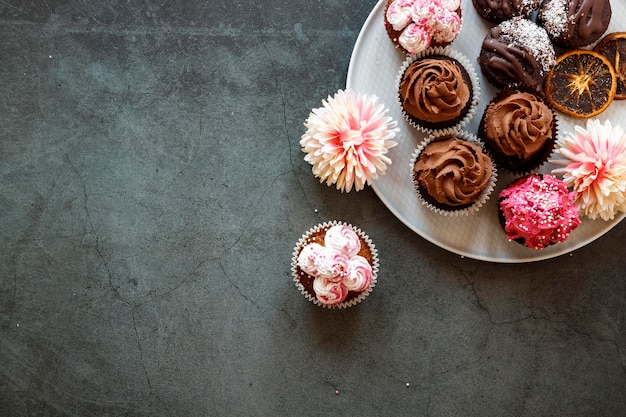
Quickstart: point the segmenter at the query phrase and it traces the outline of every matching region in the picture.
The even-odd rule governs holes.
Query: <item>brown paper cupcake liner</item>
[[[311,228],[308,232],[304,233],[298,241],[293,252],[291,268],[293,280],[298,289],[304,297],[316,305],[326,308],[333,309],[341,309],[350,307],[361,303],[373,290],[377,282],[379,267],[378,252],[375,246],[369,237],[359,228],[344,222],[335,220],[319,224]],[[332,305],[324,304],[317,298],[312,285],[314,277],[301,270],[298,265],[298,257],[304,246],[313,242],[316,236],[321,240],[322,244],[326,230],[335,225],[341,225],[350,227],[359,236],[361,243],[361,251],[358,253],[368,254],[371,259],[370,264],[372,268],[372,283],[366,290],[358,292],[348,291],[348,294],[343,302]],[[318,234],[323,231],[324,234]]]

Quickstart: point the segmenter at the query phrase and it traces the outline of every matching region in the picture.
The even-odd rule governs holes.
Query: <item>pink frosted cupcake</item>
[[[388,0],[384,13],[384,23],[388,36],[396,47],[407,54],[415,54],[432,47],[449,45],[458,35],[462,27],[461,8],[461,0]]]
[[[509,239],[533,249],[542,249],[559,242],[567,240],[573,230],[577,228],[580,223],[578,209],[574,203],[574,193],[569,192],[565,183],[551,175],[531,174],[517,179],[499,193],[498,210],[500,221]]]
[[[564,181],[575,192],[575,202],[583,214],[592,219],[612,220],[618,212],[626,212],[626,136],[622,128],[618,125],[613,126],[608,120],[602,125],[598,119],[587,120],[586,129],[576,125],[574,132],[569,132],[558,139],[556,153],[561,156],[549,161],[561,167],[551,172],[556,175],[562,175]]]
[[[398,144],[392,140],[399,130],[395,121],[386,115],[388,111],[383,104],[378,104],[377,96],[369,96],[347,91],[340,90],[332,97],[328,97],[323,103],[323,107],[313,109],[304,125],[308,130],[302,136],[300,142],[303,151],[307,155],[303,158],[312,165],[313,174],[328,185],[335,184],[338,190],[349,192],[353,186],[357,192],[386,172],[387,167],[392,162],[386,155],[389,149]]]
[[[306,298],[315,304],[328,308],[346,308],[360,303],[372,290],[376,284],[379,265],[377,251],[370,239],[359,229],[345,223],[334,221],[315,226],[302,236],[294,249],[292,261],[292,273],[294,281],[297,287]]]

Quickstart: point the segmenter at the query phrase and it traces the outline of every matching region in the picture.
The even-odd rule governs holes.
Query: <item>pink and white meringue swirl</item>
[[[397,41],[408,51],[422,51],[427,49],[430,45],[432,37],[432,31],[424,27],[414,23],[410,23],[402,32]]]
[[[440,3],[442,7],[450,11],[456,11],[460,6],[461,8],[461,0],[439,0]]]
[[[573,133],[569,132],[557,139],[556,150],[562,158],[549,161],[562,167],[552,170],[553,175],[562,175],[564,182],[575,191],[575,203],[584,215],[591,219],[612,220],[617,212],[626,212],[626,136],[621,126],[617,125],[613,126],[608,119],[603,125],[598,119],[592,119],[587,121],[586,129],[576,125]]]
[[[424,27],[427,30],[429,26],[433,25],[438,15],[440,15],[443,11],[440,2],[437,0],[413,0],[410,6],[412,21],[420,26]]]
[[[349,260],[347,273],[344,279],[344,284],[349,291],[363,291],[371,286],[373,275],[372,268],[365,258],[357,255],[353,257]]]
[[[345,277],[348,267],[348,263],[350,258],[341,252],[325,246],[315,261],[315,266],[317,270],[316,276],[331,281],[340,282]]]
[[[395,30],[400,31],[410,23],[412,19],[412,0],[397,0],[390,4],[387,10],[387,17],[388,21],[392,26]]]
[[[452,42],[460,31],[461,27],[461,18],[455,13],[443,13],[433,26],[432,37],[435,42],[444,43]]]
[[[397,145],[392,139],[399,130],[396,121],[385,115],[388,111],[383,104],[377,104],[378,97],[356,94],[350,90],[339,90],[333,97],[329,97],[322,102],[323,107],[313,109],[304,125],[308,129],[299,142],[305,155],[304,159],[311,164],[313,174],[328,185],[335,184],[338,190],[348,192],[354,187],[357,192],[374,179],[386,172],[387,167],[392,161],[386,155],[390,148]]]
[[[310,275],[317,275],[318,271],[317,266],[317,260],[325,249],[323,246],[317,243],[311,243],[311,244],[304,246],[298,256],[297,261],[300,268],[306,273]]]
[[[320,277],[316,277],[313,282],[313,288],[316,294],[316,298],[323,304],[330,305],[338,304],[344,301],[347,295],[348,291],[344,284],[341,282],[334,281]]]
[[[324,241],[327,248],[331,248],[340,251],[350,257],[354,257],[360,251],[361,245],[359,238],[352,228],[344,225],[335,225],[328,229],[325,235]]]

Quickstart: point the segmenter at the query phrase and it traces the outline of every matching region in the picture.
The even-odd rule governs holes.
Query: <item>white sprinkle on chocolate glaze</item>
[[[550,71],[556,60],[554,49],[548,36],[545,30],[530,20],[522,17],[515,17],[500,24],[502,40],[514,45],[526,48],[537,60],[541,64],[543,75]]]

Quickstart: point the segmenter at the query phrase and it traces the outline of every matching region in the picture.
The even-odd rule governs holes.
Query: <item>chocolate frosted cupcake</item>
[[[431,135],[413,154],[411,160],[412,177],[415,188],[422,202],[435,212],[445,215],[468,215],[476,212],[486,202],[494,188],[497,175],[495,167],[489,155],[483,151],[482,144],[476,137],[468,133],[459,131],[451,131],[439,136]]]
[[[540,91],[535,88],[527,86],[512,86],[502,90],[493,98],[484,111],[479,127],[479,135],[484,141],[499,167],[514,173],[527,173],[539,167],[550,155],[554,146],[557,130],[557,119],[555,113]]]
[[[431,48],[404,61],[401,67],[398,78],[398,98],[404,118],[414,127],[428,133],[436,134],[450,128],[459,128],[465,125],[474,115],[480,96],[480,89],[476,72],[465,56],[449,48]]]
[[[461,0],[388,0],[384,13],[384,23],[388,36],[397,48],[407,54],[413,54],[421,52],[431,47],[447,46],[456,38],[460,31],[462,23],[461,14]]]
[[[610,0],[543,0],[537,18],[537,23],[544,27],[550,38],[556,45],[566,48],[576,49],[589,45],[599,39],[607,31],[612,15]]]
[[[517,16],[528,17],[535,11],[537,10],[540,4],[540,0],[472,0],[474,8],[480,16],[489,21],[495,23],[499,23],[503,21]]]
[[[293,252],[292,265],[292,275],[296,286],[307,299],[320,306],[328,308],[346,308],[360,303],[373,289],[376,284],[379,266],[377,249],[367,235],[359,229],[353,226],[342,222],[333,221],[320,224],[312,228],[299,239]]]
[[[490,29],[483,42],[478,59],[482,73],[494,86],[502,88],[509,84],[523,83],[534,86],[541,85],[556,61],[556,56],[554,48],[545,30],[530,20],[522,17],[515,17],[500,24]]]

